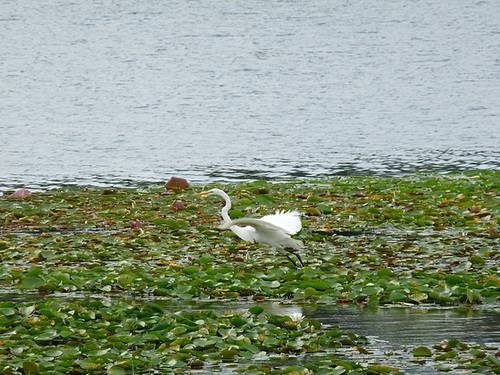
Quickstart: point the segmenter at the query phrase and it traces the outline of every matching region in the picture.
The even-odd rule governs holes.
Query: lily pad
[[[288,317],[263,314],[260,301],[304,305],[308,308],[337,303],[370,306],[406,304],[496,308],[500,301],[499,237],[500,213],[498,206],[500,173],[496,171],[472,171],[446,174],[420,174],[401,177],[338,176],[320,181],[296,181],[276,183],[211,184],[229,192],[234,199],[230,216],[257,217],[282,209],[300,211],[304,228],[293,237],[304,242],[304,249],[299,252],[306,266],[298,270],[269,245],[243,242],[237,236],[217,230],[222,219],[220,200],[198,201],[188,189],[166,190],[164,186],[151,186],[134,189],[101,189],[69,187],[40,192],[18,199],[4,196],[0,205],[0,281],[4,293],[28,298],[31,302],[0,301],[0,325],[4,339],[0,353],[0,371],[21,370],[24,363],[34,362],[41,373],[132,372],[162,371],[165,367],[183,372],[220,361],[249,362],[294,354],[316,353],[314,362],[291,368],[326,373],[364,371],[375,362],[337,358],[330,350],[344,344],[373,359],[360,337],[310,323],[307,318],[294,320]],[[445,348],[434,348],[433,361],[446,368],[475,366],[485,372],[495,369],[495,351],[483,346],[461,345],[450,340]],[[239,301],[245,306],[255,303],[249,310],[228,315],[162,311],[157,301],[181,300],[203,304],[208,301]],[[174,202],[183,202],[183,210],[174,210]],[[256,364],[252,371],[265,371]],[[285,364],[275,371],[284,372]]]
[[[431,349],[428,348],[423,346],[420,346],[413,349],[413,355],[416,357],[430,357],[432,356],[432,352]]]

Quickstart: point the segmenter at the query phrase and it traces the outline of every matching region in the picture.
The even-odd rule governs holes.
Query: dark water
[[[341,174],[400,174],[421,170],[498,169],[500,162],[499,140],[500,136],[500,1],[440,1],[428,0],[399,2],[330,0],[294,1],[119,1],[74,2],[70,1],[8,0],[0,2],[0,188],[28,187],[39,188],[63,184],[118,186],[164,181],[174,174],[196,182],[231,181],[260,178],[279,180],[296,177],[317,177]]]
[[[435,369],[435,363],[429,362],[420,364],[411,362],[413,348],[420,346],[432,347],[439,344],[444,340],[457,339],[462,342],[470,344],[484,344],[498,347],[500,343],[500,310],[474,310],[446,309],[433,307],[425,308],[415,308],[393,307],[373,309],[361,309],[354,306],[336,307],[319,308],[311,313],[316,319],[329,324],[338,324],[340,327],[368,337],[370,344],[366,347],[371,353],[372,358],[379,358],[380,362],[399,368],[409,374],[438,374],[443,373]],[[352,357],[367,361],[367,355],[351,353]],[[462,373],[469,373],[469,370],[456,370]],[[393,357],[386,353],[399,353]],[[406,356],[406,360],[402,361],[401,358]]]

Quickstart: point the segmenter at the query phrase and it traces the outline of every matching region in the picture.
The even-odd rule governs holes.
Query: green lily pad
[[[249,312],[255,315],[257,315],[261,314],[264,310],[262,307],[258,306],[254,306],[249,309]]]
[[[499,171],[470,171],[445,174],[419,174],[400,177],[340,176],[318,181],[308,180],[275,183],[209,184],[227,191],[233,199],[232,217],[267,215],[279,209],[300,211],[304,229],[291,237],[304,243],[304,250],[298,251],[306,266],[295,270],[286,258],[266,244],[246,243],[231,232],[217,230],[222,219],[220,200],[199,200],[188,190],[166,192],[163,186],[108,190],[71,187],[31,193],[29,199],[3,199],[0,208],[0,279],[3,294],[19,296],[19,300],[0,302],[0,325],[6,333],[0,353],[0,371],[22,371],[23,362],[37,364],[40,373],[136,373],[169,369],[180,372],[219,361],[237,361],[241,371],[247,362],[254,364],[299,352],[302,365],[288,367],[313,373],[364,372],[374,363],[387,364],[373,353],[364,353],[361,359],[347,361],[332,352],[340,345],[362,348],[365,342],[358,336],[312,324],[307,318],[295,321],[288,317],[263,314],[260,301],[274,301],[289,304],[304,304],[305,310],[335,303],[354,304],[371,307],[403,303],[495,308],[500,300],[500,283],[498,276],[500,210],[498,206]],[[484,372],[495,370],[495,349],[449,340],[445,348],[436,344],[432,360],[416,356],[413,360],[444,369],[469,368]],[[245,312],[233,312],[231,316],[207,312],[163,311],[162,304],[172,300],[184,300],[189,308],[216,300],[258,304]],[[170,218],[158,216],[176,201],[183,201],[185,210],[169,211]],[[271,371],[284,373],[287,365],[278,365]],[[270,373],[256,364],[250,371]],[[318,356],[312,363],[306,363],[310,352]],[[390,370],[372,366],[371,372]],[[140,230],[132,224],[141,223]]]
[[[32,361],[24,361],[22,364],[22,366],[24,374],[29,375],[35,375],[40,374],[40,370],[39,366],[36,362]]]
[[[432,352],[429,348],[422,346],[420,346],[413,349],[413,355],[416,357],[430,357],[432,356]]]

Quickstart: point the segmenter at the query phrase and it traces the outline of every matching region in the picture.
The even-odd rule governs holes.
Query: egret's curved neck
[[[232,221],[230,218],[228,213],[231,207],[231,202],[229,197],[227,196],[222,196],[224,199],[226,204],[222,210],[222,216],[225,223],[228,224],[232,222]]]

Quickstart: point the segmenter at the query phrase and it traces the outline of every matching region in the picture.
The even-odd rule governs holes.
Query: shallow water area
[[[343,354],[349,359],[361,360],[396,367],[408,374],[439,374],[433,363],[413,363],[412,348],[420,346],[432,347],[439,344],[444,340],[456,339],[462,342],[483,344],[500,348],[500,307],[483,309],[479,308],[440,307],[435,305],[412,307],[395,306],[376,308],[362,307],[354,305],[335,305],[331,306],[319,305],[300,305],[269,301],[256,304],[252,301],[229,302],[223,301],[189,302],[183,301],[163,301],[159,300],[155,302],[166,309],[164,311],[173,312],[188,309],[211,309],[222,312],[229,310],[247,310],[253,306],[264,307],[264,314],[278,314],[317,320],[326,326],[334,326],[338,325],[340,329],[349,331],[368,337],[369,343],[366,348],[370,354],[361,354],[352,348],[339,350],[339,354]],[[252,361],[261,365],[278,366],[295,365],[305,362],[304,356],[260,361]],[[233,373],[230,368],[222,368],[220,373],[227,374]],[[315,354],[307,358],[314,362]],[[202,375],[210,372],[200,371]],[[465,369],[463,373],[469,373]]]
[[[465,343],[473,344],[477,343],[500,349],[500,307],[483,308],[479,307],[442,307],[433,305],[407,306],[391,306],[375,308],[353,305],[305,305],[276,301],[255,302],[249,299],[234,301],[219,300],[189,301],[155,298],[126,297],[122,296],[73,294],[67,295],[58,293],[47,296],[32,294],[0,294],[0,302],[8,300],[26,302],[44,299],[62,302],[83,300],[87,303],[94,301],[104,301],[111,303],[126,302],[135,306],[153,303],[161,307],[167,315],[187,311],[215,311],[221,314],[228,312],[242,312],[256,306],[263,307],[263,315],[285,315],[297,319],[313,319],[322,323],[325,329],[331,326],[337,326],[342,330],[350,331],[367,337],[366,353],[360,353],[354,348],[342,348],[337,351],[339,356],[345,355],[347,359],[361,361],[395,367],[408,374],[436,374],[443,373],[435,369],[435,362],[425,360],[421,363],[413,362],[412,349],[419,346],[431,347],[439,344],[444,340],[455,339]],[[312,354],[265,356],[265,359],[241,360],[234,363],[229,362],[214,364],[207,362],[202,369],[190,371],[196,374],[235,374],[238,369],[246,368],[250,365],[280,367],[314,363],[322,358],[322,353]],[[469,373],[464,369],[455,373]]]
[[[493,171],[472,171],[464,173],[414,175],[403,178],[358,177],[346,176],[319,181],[298,180],[286,183],[250,182],[239,184],[212,184],[231,195],[235,215],[261,217],[284,207],[303,212],[302,230],[294,236],[304,242],[303,259],[306,267],[299,269],[267,245],[240,242],[231,231],[219,231],[221,200],[215,199],[200,200],[196,194],[200,186],[173,192],[160,185],[137,189],[56,189],[23,197],[3,196],[0,213],[3,223],[0,235],[0,319],[5,325],[0,356],[2,365],[19,369],[20,362],[35,357],[45,370],[76,368],[85,371],[94,368],[117,371],[140,367],[142,372],[203,367],[205,373],[271,366],[279,372],[289,365],[321,367],[326,373],[342,363],[358,369],[381,364],[403,369],[409,373],[429,374],[446,365],[458,370],[466,365],[487,370],[497,367],[499,307],[498,250],[498,173]],[[60,358],[63,351],[72,361],[44,361],[46,351]],[[431,352],[429,357],[415,359],[414,350],[422,346]],[[445,350],[441,344],[446,341],[465,343]],[[177,200],[184,201],[184,210],[175,210]],[[84,344],[79,350],[73,347],[75,338]]]
[[[274,314],[313,319],[327,325],[339,325],[341,328],[386,342],[388,346],[399,349],[409,346],[432,345],[445,338],[496,345],[500,345],[500,306],[493,306],[485,308],[477,307],[461,307],[453,306],[445,307],[433,305],[407,306],[390,305],[376,308],[351,304],[347,305],[340,304],[329,306],[319,304],[307,305],[282,301],[272,301],[256,302],[249,299],[241,299],[237,301],[216,300],[194,301],[119,296],[75,293],[55,293],[51,295],[12,293],[0,293],[0,301],[13,301],[24,302],[55,299],[59,301],[98,300],[111,302],[122,301],[139,305],[149,303],[154,303],[162,307],[166,313],[185,311],[211,310],[221,313],[228,311],[245,311],[256,305],[264,309],[264,314]]]
[[[186,309],[195,310],[215,310],[221,312],[232,310],[236,311],[247,310],[253,306],[260,306],[264,308],[264,314],[274,314],[303,317],[317,320],[326,325],[339,325],[341,328],[385,342],[392,348],[399,349],[410,346],[431,345],[437,344],[444,338],[453,338],[469,342],[487,343],[496,345],[500,345],[500,307],[490,308],[439,307],[434,305],[413,307],[393,306],[374,308],[351,305],[335,305],[331,306],[290,304],[278,301],[269,301],[258,303],[249,300],[237,302],[219,301],[208,301],[202,302],[194,301],[156,300],[155,302],[169,312],[181,311]]]

